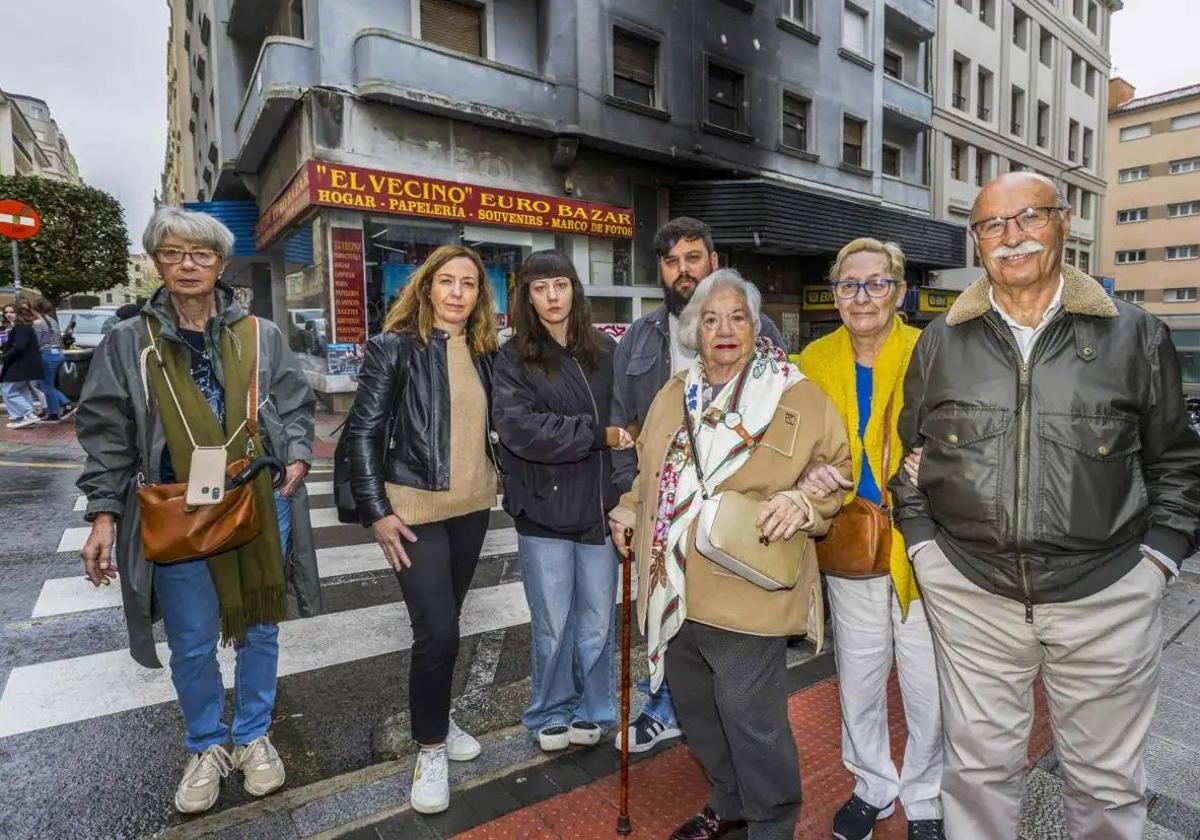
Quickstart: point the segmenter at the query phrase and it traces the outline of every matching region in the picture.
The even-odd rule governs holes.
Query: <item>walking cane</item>
[[[625,547],[622,560],[622,623],[621,627],[622,651],[620,712],[620,740],[621,744],[619,798],[619,813],[616,830],[618,835],[629,835],[632,831],[629,813],[629,733],[631,662],[631,576],[633,549],[632,542],[633,530],[628,528],[624,531]]]

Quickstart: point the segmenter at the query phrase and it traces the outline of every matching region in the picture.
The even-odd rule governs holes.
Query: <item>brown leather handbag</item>
[[[261,462],[274,459],[260,459],[252,464],[247,457],[227,465],[227,491],[221,501],[212,505],[188,505],[185,500],[188,486],[186,482],[138,486],[137,495],[141,518],[140,528],[144,557],[158,564],[170,564],[218,554],[238,548],[251,542],[260,534],[262,527],[261,513],[258,508],[252,476]],[[258,432],[258,324],[255,318],[254,356],[249,388],[245,426],[248,433],[247,456],[252,454],[253,441]],[[171,382],[163,369],[164,379],[191,440],[192,434]],[[151,333],[151,345],[161,367],[163,363]],[[233,440],[242,429],[238,428],[228,440]]]
[[[857,496],[842,508],[834,518],[826,535],[815,542],[820,571],[830,575],[849,578],[873,578],[889,574],[892,537],[892,525],[890,511],[890,496],[885,475],[881,483],[882,505],[878,505]],[[882,464],[886,471],[889,462],[893,400],[889,398],[884,418],[884,443]]]

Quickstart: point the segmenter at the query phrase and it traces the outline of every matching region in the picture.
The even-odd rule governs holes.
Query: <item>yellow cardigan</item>
[[[844,420],[850,444],[855,491],[846,497],[846,502],[853,498],[862,474],[864,447],[872,472],[881,488],[899,469],[904,455],[898,431],[898,422],[903,403],[903,386],[905,374],[920,331],[905,324],[898,317],[875,362],[873,369],[872,416],[868,421],[864,441],[858,437],[859,420],[854,355],[849,333],[845,326],[807,346],[800,355],[799,369],[827,394]],[[890,571],[902,614],[906,619],[909,603],[921,596],[906,552],[903,537],[897,529],[892,531]],[[893,400],[890,434],[889,465],[883,466],[883,417],[890,396]]]

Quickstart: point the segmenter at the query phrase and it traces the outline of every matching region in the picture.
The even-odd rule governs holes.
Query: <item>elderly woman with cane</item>
[[[639,472],[631,489],[609,515],[615,543],[624,546],[626,529],[632,528],[638,575],[638,618],[647,635],[652,688],[668,678],[684,730],[712,785],[706,808],[673,831],[672,840],[710,840],[744,824],[751,840],[793,837],[801,799],[798,758],[787,712],[786,643],[788,635],[820,634],[823,622],[815,549],[808,536],[822,534],[841,505],[842,491],[817,498],[798,489],[806,465],[817,459],[849,474],[849,448],[843,423],[832,403],[791,365],[781,349],[759,339],[761,294],[735,271],[724,268],[702,280],[680,319],[680,342],[699,351],[691,366],[672,377],[655,398],[637,441]],[[788,570],[779,581],[753,564],[763,547]]]
[[[216,802],[223,777],[238,769],[247,793],[263,797],[285,784],[284,764],[269,737],[277,686],[278,626],[288,612],[288,583],[292,581],[302,615],[319,607],[319,582],[302,482],[308,470],[314,430],[314,396],[276,324],[246,315],[220,277],[231,255],[234,236],[221,222],[206,214],[166,206],[155,212],[142,239],[164,282],[136,317],[117,324],[96,351],[77,411],[78,440],[88,455],[78,486],[86,496],[91,532],[82,550],[85,574],[98,587],[117,577],[115,548],[132,656],[142,666],[160,668],[151,624],[161,617],[170,651],[170,668],[184,723],[188,760],[174,797],[175,809],[187,815],[206,811]],[[239,474],[222,499],[238,498],[237,510],[194,503],[143,532],[143,520],[178,502],[193,473],[211,494],[236,470]],[[218,644],[236,648],[233,725],[224,723],[225,689],[217,659]],[[225,531],[238,534],[212,553],[185,553]],[[264,455],[287,471],[275,488],[266,473],[253,473],[265,460]],[[184,528],[181,520],[207,515],[207,528]],[[244,456],[252,467],[238,470]]]

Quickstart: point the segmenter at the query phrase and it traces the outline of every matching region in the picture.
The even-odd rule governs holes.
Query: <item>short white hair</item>
[[[143,248],[147,254],[154,255],[168,237],[174,237],[218,252],[223,260],[227,261],[232,254],[235,236],[225,224],[209,214],[171,206],[164,206],[157,209],[147,225],[142,238]]]
[[[679,341],[682,346],[693,351],[698,350],[700,345],[699,336],[700,314],[708,299],[716,290],[723,288],[730,288],[742,293],[753,320],[755,337],[759,335],[761,328],[761,314],[762,298],[761,293],[754,284],[744,279],[734,268],[724,268],[713,272],[698,285],[691,298],[679,317]]]

